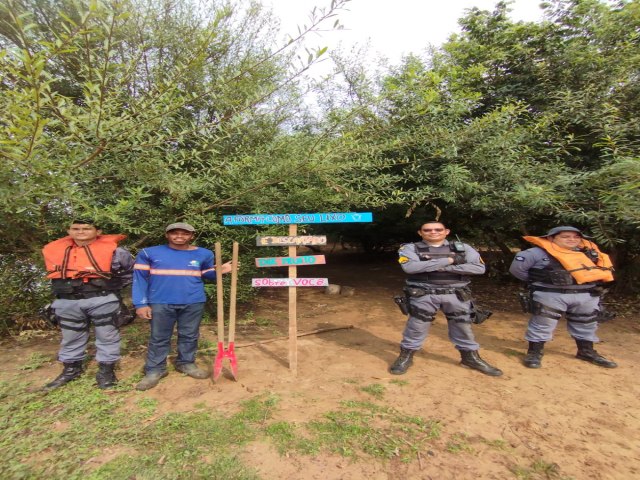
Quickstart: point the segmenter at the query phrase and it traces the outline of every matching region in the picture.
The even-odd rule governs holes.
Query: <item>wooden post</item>
[[[297,278],[297,265],[303,266],[315,263],[325,264],[324,256],[309,256],[297,257],[297,246],[306,245],[326,245],[326,236],[297,236],[297,224],[334,223],[360,223],[373,221],[372,212],[321,212],[317,213],[255,214],[223,215],[223,225],[231,226],[240,225],[289,225],[289,237],[271,236],[256,236],[256,246],[287,246],[289,258],[281,258],[277,257],[256,259],[256,267],[263,267],[288,266],[288,278],[252,278],[252,287],[288,287],[289,291],[289,368],[296,377],[297,370],[297,286],[306,287],[329,286],[327,278]]]
[[[289,367],[294,376],[297,376],[297,287],[291,286],[289,289]],[[297,278],[297,265],[292,265],[288,267],[288,274],[289,278]],[[297,257],[297,246],[288,246],[288,257]],[[297,236],[297,224],[289,224],[289,236]]]
[[[217,326],[218,344],[224,343],[224,317],[223,282],[222,274],[220,273],[222,264],[221,249],[221,243],[216,241],[215,246],[216,286],[217,302]]]

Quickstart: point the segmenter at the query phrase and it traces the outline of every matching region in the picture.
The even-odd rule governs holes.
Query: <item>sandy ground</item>
[[[263,339],[287,334],[287,294],[285,289],[267,289],[252,307],[253,317],[269,324],[259,329],[239,327],[236,338],[239,378],[235,383],[227,372],[217,383],[194,380],[172,372],[156,389],[136,394],[158,399],[161,411],[189,411],[204,404],[220,412],[236,412],[239,402],[269,391],[281,399],[276,419],[300,423],[339,407],[342,400],[375,400],[360,387],[378,383],[386,387],[382,403],[408,414],[442,422],[442,435],[411,462],[362,459],[355,461],[335,455],[280,455],[269,443],[251,443],[241,456],[266,479],[492,479],[537,478],[623,480],[640,478],[640,388],[638,384],[640,321],[635,313],[600,326],[598,351],[619,363],[618,369],[604,369],[575,359],[575,345],[561,322],[554,341],[548,344],[541,370],[526,369],[521,363],[527,345],[523,339],[527,319],[515,303],[515,285],[500,285],[485,279],[476,283],[475,292],[481,303],[494,311],[493,317],[475,329],[483,357],[506,373],[495,379],[459,365],[459,355],[448,340],[445,321],[440,313],[424,348],[406,375],[399,377],[388,374],[387,367],[395,359],[405,319],[390,298],[401,290],[404,276],[392,257],[369,259],[358,256],[327,254],[327,265],[299,268],[299,277],[328,277],[331,283],[355,287],[353,296],[326,295],[321,288],[298,288],[298,332],[335,327],[353,327],[299,337],[297,376],[288,368],[288,340],[242,346]],[[3,365],[20,365],[31,353],[28,348],[5,344]],[[145,358],[142,352],[122,358],[119,375],[122,379],[139,371]],[[43,382],[56,376],[60,368],[54,364],[28,374]],[[55,354],[57,337],[38,343],[39,352]],[[203,336],[215,342],[215,325],[203,326]],[[461,452],[447,448],[452,439],[462,439],[465,447]],[[201,362],[210,364],[211,358],[204,355]]]

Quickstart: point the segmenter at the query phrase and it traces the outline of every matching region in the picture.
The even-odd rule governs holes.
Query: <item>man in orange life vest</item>
[[[53,381],[44,386],[44,390],[53,390],[77,378],[82,374],[89,334],[89,327],[93,322],[95,332],[96,358],[99,368],[95,378],[100,389],[111,388],[118,382],[113,368],[120,357],[120,338],[118,321],[121,306],[119,291],[132,281],[134,259],[128,251],[118,246],[124,235],[103,235],[92,219],[73,220],[66,237],[47,244],[43,249],[45,264],[56,300],[51,304],[62,333],[62,339],[58,357],[64,366],[62,373]]]
[[[559,226],[551,229],[546,235],[538,237],[528,236],[522,237],[536,246],[516,254],[509,271],[516,277],[528,283],[531,293],[530,318],[525,338],[530,344],[523,364],[530,368],[540,368],[545,343],[551,340],[559,319],[565,314],[568,332],[575,339],[577,346],[577,358],[605,368],[615,368],[618,364],[603,357],[594,350],[593,344],[599,340],[596,334],[598,327],[598,319],[601,313],[600,300],[602,284],[613,281],[613,268],[609,257],[605,254],[578,229],[571,226]]]

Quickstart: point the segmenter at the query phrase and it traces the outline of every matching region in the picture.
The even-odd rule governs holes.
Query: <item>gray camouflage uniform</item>
[[[454,255],[446,239],[441,247],[431,247],[425,242],[405,244],[399,249],[400,263],[403,271],[409,275],[405,285],[409,288],[414,287],[425,290],[430,293],[417,297],[410,297],[411,313],[406,324],[400,346],[408,350],[419,350],[425,341],[437,311],[441,309],[447,318],[449,338],[458,350],[477,351],[479,346],[475,339],[471,326],[472,321],[473,307],[469,294],[467,299],[461,299],[454,291],[468,286],[470,282],[469,275],[482,275],[485,271],[485,266],[478,252],[467,244],[463,244],[465,260],[463,264],[450,264],[448,258]],[[431,259],[421,259],[416,244],[421,248],[428,247],[433,254]],[[442,271],[451,274],[440,279],[436,278]],[[438,272],[436,275],[423,275]]]
[[[558,262],[549,255],[543,248],[535,247],[517,253],[510,267],[510,273],[524,282],[529,282],[532,290],[532,302],[538,306],[537,313],[532,314],[525,337],[528,342],[547,342],[551,340],[555,329],[562,315],[566,315],[568,332],[574,339],[595,342],[599,341],[596,332],[598,328],[597,318],[599,311],[599,303],[600,299],[598,295],[592,296],[590,292],[598,285],[594,283],[576,284],[558,286],[553,284],[536,281],[530,282],[529,274],[531,269],[545,269]]]
[[[96,361],[103,363],[112,363],[120,360],[120,333],[115,321],[121,306],[120,300],[115,291],[103,291],[98,295],[87,298],[57,298],[51,305],[61,329],[62,337],[58,358],[63,363],[75,362],[84,360],[86,356],[86,349],[89,338],[89,327],[93,322],[95,333]],[[120,279],[122,288],[128,285],[132,282],[134,259],[125,248],[119,247],[114,251],[111,267],[111,272]]]

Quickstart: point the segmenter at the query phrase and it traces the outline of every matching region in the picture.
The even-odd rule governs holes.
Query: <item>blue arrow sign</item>
[[[274,214],[256,214],[234,215],[223,215],[223,225],[235,226],[238,225],[258,225],[281,224],[302,224],[325,223],[365,223],[373,221],[371,212],[363,212],[359,213],[330,213]]]

